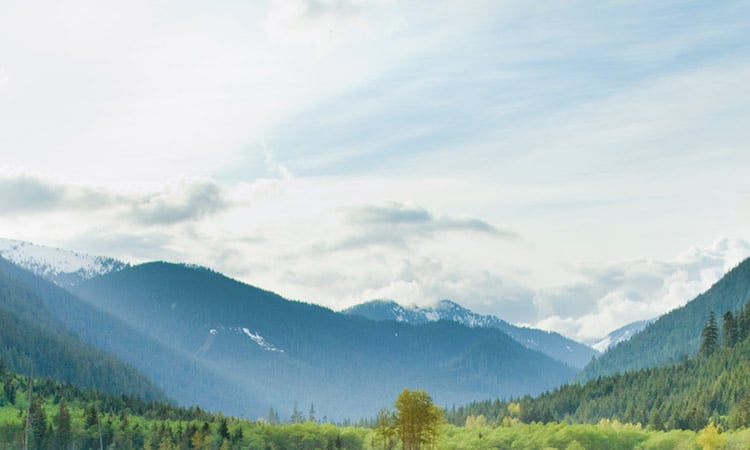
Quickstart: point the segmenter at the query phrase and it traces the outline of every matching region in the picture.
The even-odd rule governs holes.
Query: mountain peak
[[[581,368],[590,361],[592,357],[598,355],[597,351],[584,345],[566,338],[560,334],[529,328],[517,327],[493,315],[482,315],[472,311],[449,299],[442,299],[433,306],[424,307],[414,306],[405,307],[392,300],[374,300],[363,303],[344,310],[343,314],[359,315],[375,321],[391,321],[404,322],[412,324],[423,324],[440,320],[455,322],[470,328],[495,328],[502,331],[527,348],[538,351],[574,367]]]
[[[120,270],[128,266],[126,263],[109,257],[96,256],[39,245],[24,241],[0,238],[0,256],[21,267],[60,286],[72,286],[84,280],[107,273]]]

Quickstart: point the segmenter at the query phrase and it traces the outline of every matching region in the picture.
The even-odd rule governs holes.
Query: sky
[[[750,254],[750,88],[750,3],[739,1],[403,1],[376,0],[190,1],[8,1],[0,17],[0,236],[113,257],[134,263],[158,259],[199,264],[285,296],[339,309],[382,297],[406,304],[428,305],[446,297],[479,312],[591,342],[628,322],[655,317],[689,301]]]

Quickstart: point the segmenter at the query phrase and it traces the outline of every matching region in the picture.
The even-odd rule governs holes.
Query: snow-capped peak
[[[0,238],[0,257],[1,257],[54,283],[63,286],[72,286],[82,281],[93,277],[125,268],[127,264],[115,259],[106,257],[89,255],[66,250],[43,246],[27,242]]]

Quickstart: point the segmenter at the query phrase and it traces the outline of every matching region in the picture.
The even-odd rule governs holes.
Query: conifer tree
[[[72,429],[72,421],[71,416],[64,399],[59,404],[57,415],[54,418],[54,423],[55,429],[54,436],[55,448],[61,449],[61,450],[70,448],[73,436]]]
[[[726,348],[730,348],[734,346],[738,341],[738,324],[733,313],[730,311],[728,311],[724,314],[723,319],[722,331],[723,337],[723,346]]]
[[[311,403],[310,408],[308,415],[308,421],[312,422],[316,422],[317,421],[316,418],[315,414],[316,414],[315,410],[314,405],[315,404]]]
[[[707,358],[714,354],[719,349],[718,334],[718,328],[713,310],[710,313],[709,319],[703,329],[702,334],[702,338],[699,355],[705,358]]]

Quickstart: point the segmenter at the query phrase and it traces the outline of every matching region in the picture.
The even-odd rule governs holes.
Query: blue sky
[[[430,2],[292,0],[259,2],[9,2],[0,23],[0,235],[137,261],[164,259],[203,264],[283,295],[341,308],[372,298],[391,297],[403,303],[429,304],[445,297],[514,322],[550,328],[587,342],[633,320],[649,318],[685,303],[750,253],[749,137],[750,7],[744,2],[524,2],[520,1]]]

